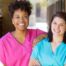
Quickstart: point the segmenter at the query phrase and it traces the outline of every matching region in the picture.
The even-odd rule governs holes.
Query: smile
[[[25,24],[22,23],[18,25],[22,26]]]

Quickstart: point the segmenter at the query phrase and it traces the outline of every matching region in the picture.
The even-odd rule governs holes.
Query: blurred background
[[[31,29],[37,29],[37,28],[42,30],[48,32],[48,25],[53,14],[57,12],[58,11],[66,11],[66,0],[29,0],[32,4],[33,7],[31,17],[30,15],[30,20],[28,28]],[[8,13],[8,7],[9,3],[13,2],[14,1],[16,0],[0,0],[0,37],[6,33],[13,30],[13,26],[11,22],[11,20]]]

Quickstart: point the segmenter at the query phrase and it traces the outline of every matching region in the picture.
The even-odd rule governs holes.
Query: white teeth
[[[25,25],[21,23],[22,24],[18,24],[21,26]]]

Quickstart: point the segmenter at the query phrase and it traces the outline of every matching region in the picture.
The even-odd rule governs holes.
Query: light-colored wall
[[[3,32],[1,33],[5,34],[7,32],[12,30],[12,26],[11,21],[8,14],[8,6],[10,2],[15,1],[13,0],[0,0],[0,4],[2,4],[3,16],[3,24],[2,22],[3,28]],[[49,17],[53,15],[50,14],[53,13],[54,13],[56,9],[54,8],[57,6],[52,6],[54,5],[50,6],[48,9],[48,13],[47,11]],[[66,10],[66,0],[65,1],[65,12]],[[47,18],[49,19],[51,18]],[[50,12],[51,12],[52,13],[50,13]]]

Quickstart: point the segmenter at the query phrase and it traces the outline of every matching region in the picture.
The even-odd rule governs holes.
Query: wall
[[[65,1],[65,13],[66,11],[66,0]]]
[[[10,2],[14,1],[14,0],[0,0],[0,6],[2,4],[2,10],[3,10],[3,22],[2,25],[4,26],[2,28],[3,28],[2,33],[5,34],[6,32],[11,31],[13,27],[11,23],[11,21],[8,14],[8,6]],[[60,10],[60,8],[59,7],[61,6],[61,4],[58,5],[58,2],[56,4],[51,5],[47,8],[47,15],[48,17],[47,17],[49,21],[50,20],[53,13],[55,13],[57,11],[57,9]],[[30,0],[30,1],[34,1],[34,3],[36,3],[36,1],[39,1],[39,0],[36,0],[36,1],[33,0]],[[66,0],[65,0],[65,11],[66,11]],[[34,11],[33,13],[36,12]],[[35,21],[33,20],[34,23]],[[57,6],[59,6],[57,7]],[[33,16],[35,16],[33,15]],[[50,1],[51,1],[51,0]],[[52,1],[53,1],[53,0]],[[59,0],[60,1],[60,0]],[[33,2],[32,3],[33,3]],[[59,5],[60,5],[60,6]],[[58,8],[59,8],[59,9]],[[51,14],[52,13],[52,14]]]
[[[6,34],[5,33],[12,30],[12,26],[11,21],[8,14],[8,6],[10,2],[15,1],[13,0],[9,0],[5,1],[7,0],[3,0],[1,1],[2,7],[1,5],[3,13],[3,17],[2,28],[2,34]]]

